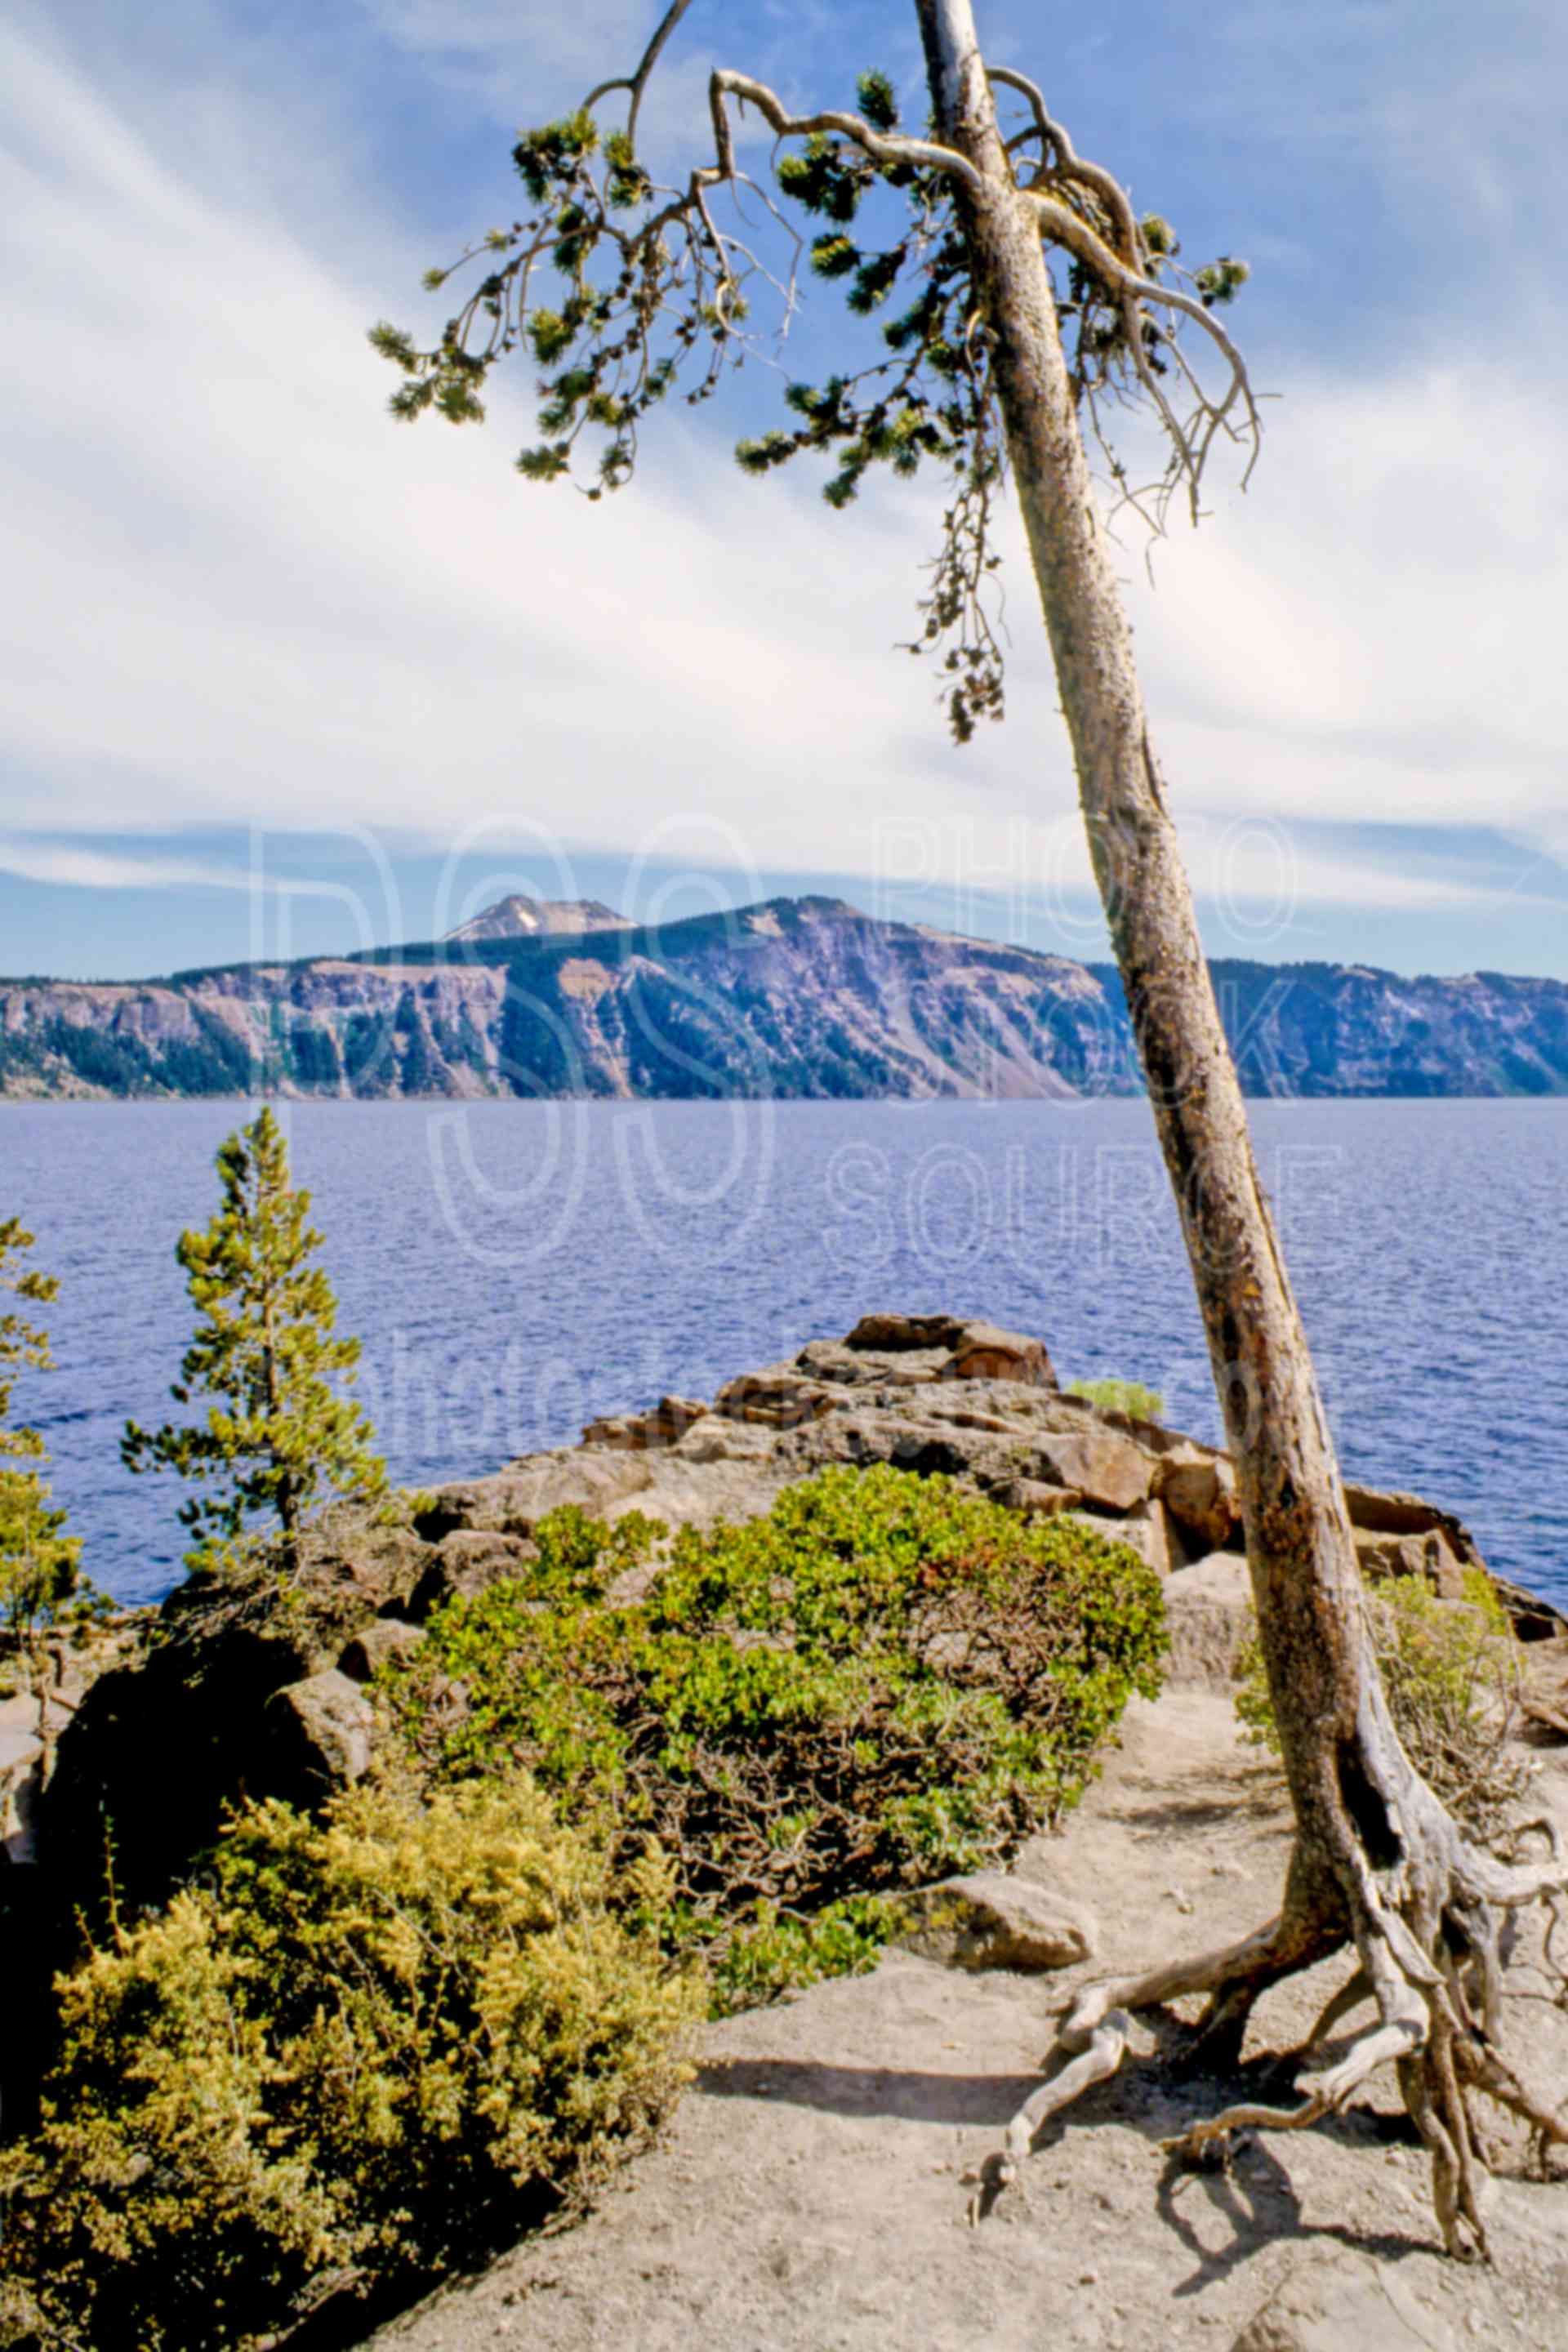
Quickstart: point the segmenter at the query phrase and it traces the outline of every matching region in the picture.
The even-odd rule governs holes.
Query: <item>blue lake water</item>
[[[1061,1376],[1135,1376],[1163,1392],[1167,1420],[1210,1437],[1218,1425],[1190,1281],[1143,1103],[310,1105],[282,1106],[299,1178],[312,1189],[344,1328],[364,1342],[361,1390],[397,1480],[427,1485],[575,1437],[585,1419],[674,1391],[699,1395],[876,1307],[973,1312],[1046,1337]],[[1347,1474],[1419,1490],[1468,1519],[1494,1566],[1568,1601],[1568,1101],[1256,1104],[1258,1151],[1313,1342]],[[181,1227],[207,1221],[217,1198],[212,1155],[242,1110],[222,1103],[0,1105],[0,1215],[17,1213],[39,1237],[35,1261],[63,1281],[52,1320],[58,1370],[21,1385],[17,1407],[42,1428],[91,1575],[125,1599],[156,1597],[179,1575],[178,1482],[123,1473],[117,1444],[125,1418],[161,1421],[193,1317],[172,1251]]]

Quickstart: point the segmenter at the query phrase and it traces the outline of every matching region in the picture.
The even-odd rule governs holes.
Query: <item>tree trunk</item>
[[[1300,2126],[1342,2105],[1379,2065],[1394,2061],[1408,2108],[1432,2155],[1436,2210],[1450,2252],[1485,2251],[1468,2094],[1479,2087],[1528,2120],[1542,2140],[1568,2141],[1568,2124],[1521,2085],[1501,2057],[1503,1915],[1562,1895],[1568,1871],[1555,1845],[1551,1863],[1507,1866],[1471,1847],[1406,1759],[1390,1716],[1367,1633],[1354,1541],[1308,1346],[1255,1163],[1238,1078],[1219,1017],[1163,782],[1151,745],[1133,655],[1076,415],[1038,222],[1017,188],[999,132],[968,0],[917,0],[939,136],[977,167],[982,184],[954,183],[1072,750],[1091,855],[1184,1231],[1237,1476],[1260,1638],[1298,1832],[1279,1917],[1237,1946],[1084,1992],[1064,2023],[1058,2048],[1070,2062],[1016,2116],[997,2181],[1005,2181],[1043,2119],[1115,2069],[1127,2050],[1126,2010],[1203,1990],[1211,1995],[1207,2028],[1236,2042],[1260,1991],[1350,1939],[1361,1968],[1320,2019],[1314,2043],[1366,2000],[1378,2019],[1290,2111],[1239,2107],[1192,2128],[1183,2145],[1194,2150],[1247,2123]]]
[[[1131,644],[1080,435],[1038,226],[1015,192],[966,0],[919,0],[940,133],[985,173],[985,197],[960,189],[978,289],[991,332],[1009,454],[1050,640],[1095,870],[1184,1230],[1237,1476],[1262,1646],[1300,1839],[1300,1895],[1322,1910],[1355,1845],[1388,1836],[1375,1789],[1398,1756],[1363,1628],[1354,1544],[1309,1349],[1256,1169],[1239,1083],[1216,1007],[1180,849],[1148,731]]]
[[[1013,2120],[999,2184],[1041,2120],[1121,2063],[1129,2038],[1124,2009],[1207,1990],[1209,2031],[1237,2036],[1259,1991],[1351,1939],[1361,1969],[1324,2011],[1314,2042],[1370,2000],[1378,2018],[1290,2112],[1232,2109],[1187,2134],[1194,2147],[1247,2123],[1300,2126],[1344,2103],[1379,2065],[1394,2061],[1408,2108],[1433,2153],[1437,2208],[1449,2247],[1484,2246],[1465,2093],[1477,2086],[1515,2108],[1544,2137],[1568,2142],[1568,2126],[1521,2089],[1497,2054],[1502,1997],[1502,1915],[1568,1893],[1568,1858],[1508,1865],[1470,1847],[1403,1753],[1366,1633],[1355,1547],[1310,1359],[1254,1162],[1240,1087],[1222,1027],[1138,687],[1129,628],[1109,560],[1058,329],[1037,201],[1019,187],[999,132],[968,0],[917,0],[939,143],[891,135],[851,115],[795,116],[752,76],[722,68],[710,78],[714,155],[644,235],[679,215],[694,252],[723,253],[703,192],[737,180],[731,109],[752,105],[781,139],[826,131],[891,173],[928,171],[944,180],[957,210],[1073,748],[1090,849],[1187,1246],[1237,1475],[1260,1636],[1299,1833],[1279,1918],[1234,1948],[1081,1991],[1058,2037],[1067,2065]],[[634,121],[648,71],[689,0],[672,0],[637,72],[601,84],[585,103],[625,89]],[[1095,240],[1084,266],[1105,271],[1135,331],[1137,286]],[[1049,226],[1080,250],[1079,227],[1054,204]],[[409,348],[405,369],[446,364]]]

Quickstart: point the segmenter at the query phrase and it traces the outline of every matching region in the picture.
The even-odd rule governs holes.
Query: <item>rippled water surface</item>
[[[1046,1337],[1061,1376],[1121,1373],[1162,1390],[1170,1421],[1212,1437],[1217,1423],[1191,1286],[1144,1105],[1099,1104],[298,1104],[286,1109],[297,1174],[312,1188],[344,1327],[364,1342],[362,1390],[397,1479],[426,1485],[575,1436],[584,1419],[675,1391],[699,1395],[876,1307],[975,1312]],[[1422,1491],[1469,1520],[1493,1565],[1568,1601],[1568,1102],[1259,1103],[1254,1127],[1348,1473]],[[242,1114],[235,1103],[0,1105],[0,1215],[20,1213],[63,1288],[52,1318],[59,1370],[20,1390],[17,1405],[43,1427],[91,1573],[126,1598],[157,1595],[180,1569],[175,1481],[124,1475],[117,1449],[124,1419],[162,1420],[191,1320],[173,1243],[216,1205],[213,1151]]]

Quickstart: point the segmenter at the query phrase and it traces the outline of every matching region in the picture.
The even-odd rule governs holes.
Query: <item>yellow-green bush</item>
[[[1528,1783],[1528,1769],[1507,1748],[1518,1677],[1509,1621],[1486,1570],[1473,1568],[1465,1573],[1465,1602],[1441,1601],[1418,1577],[1395,1577],[1376,1585],[1370,1619],[1373,1647],[1396,1730],[1412,1762],[1448,1809],[1476,1836],[1485,1839],[1494,1834]],[[1279,1752],[1279,1742],[1260,1648],[1255,1635],[1239,1659],[1240,1682],[1234,1703],[1247,1738]]]
[[[411,1779],[359,1788],[312,1821],[273,1801],[246,1809],[221,1836],[207,1874],[156,1916],[116,1934],[60,1984],[59,2042],[39,2130],[1,2158],[0,2342],[90,2345],[95,2352],[230,2352],[280,2332],[332,2287],[407,2281],[567,2197],[641,2136],[678,2087],[682,2037],[703,2006],[743,2008],[794,1985],[871,1964],[888,1929],[880,1893],[1006,1853],[1079,1794],[1131,1693],[1154,1691],[1165,1639],[1160,1583],[1136,1555],[1074,1520],[1027,1521],[946,1481],[883,1468],[831,1471],[788,1492],[763,1521],[683,1534],[639,1602],[614,1605],[610,1589],[663,1531],[554,1513],[514,1578],[437,1612],[424,1643],[388,1665],[379,1689]]]
[[[1132,1418],[1157,1421],[1164,1409],[1162,1393],[1140,1382],[1112,1377],[1090,1381],[1079,1379],[1068,1383],[1068,1393],[1086,1400],[1102,1412],[1121,1412]]]
[[[329,2284],[368,2284],[437,2263],[508,2208],[522,2219],[578,2190],[643,2135],[679,2087],[681,2042],[701,2003],[690,1981],[670,1971],[646,1921],[668,1902],[661,1866],[649,1860],[617,1866],[594,1824],[566,1830],[528,1780],[514,1776],[437,1791],[427,1804],[387,1787],[363,1787],[340,1798],[318,1824],[273,1801],[242,1812],[221,1840],[208,1881],[91,1956],[60,1985],[61,2039],[37,2134],[0,2159],[10,2210],[0,2254],[0,2341],[91,2344],[97,2352],[181,2352],[244,2345],[284,2325]]]

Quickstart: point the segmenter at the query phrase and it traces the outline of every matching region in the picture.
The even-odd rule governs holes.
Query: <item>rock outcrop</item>
[[[947,1473],[1030,1516],[1072,1510],[1135,1549],[1166,1579],[1175,1679],[1228,1683],[1249,1626],[1250,1600],[1230,1462],[1212,1446],[1059,1391],[1044,1343],[973,1318],[868,1316],[842,1340],[812,1340],[792,1358],[727,1383],[711,1402],[667,1397],[647,1412],[589,1423],[583,1444],[531,1456],[419,1498],[411,1524],[388,1527],[339,1513],[318,1529],[289,1592],[193,1580],[163,1604],[155,1643],[97,1680],[68,1723],[41,1818],[47,1844],[87,1875],[74,1892],[90,1901],[109,1836],[122,1901],[159,1897],[212,1838],[225,1805],[252,1790],[276,1790],[308,1802],[365,1769],[374,1723],[365,1686],[388,1654],[421,1639],[421,1628],[446,1600],[483,1591],[532,1556],[536,1521],[564,1503],[612,1520],[634,1509],[679,1528],[762,1515],[784,1488],[836,1462]],[[1445,1599],[1480,1555],[1459,1521],[1415,1497],[1348,1489],[1369,1575],[1422,1574]],[[1521,1637],[1568,1636],[1568,1624],[1541,1601],[1499,1587]]]
[[[19,1691],[0,1701],[0,1848],[10,1864],[28,1863],[34,1858],[36,1816],[41,1794],[42,1742],[39,1734],[37,1704],[29,1694]]]
[[[237,964],[132,983],[0,982],[0,1094],[120,1096],[279,1093],[354,1097],[1051,1097],[1136,1094],[1142,1083],[1115,970],[868,916],[839,899],[788,898],[666,926],[637,928],[595,900],[555,903],[512,898],[476,916],[442,941],[284,964]],[[1413,980],[1357,967],[1217,962],[1213,970],[1222,1012],[1247,1091],[1278,1096],[1556,1094],[1568,1091],[1568,982],[1488,975]]]

